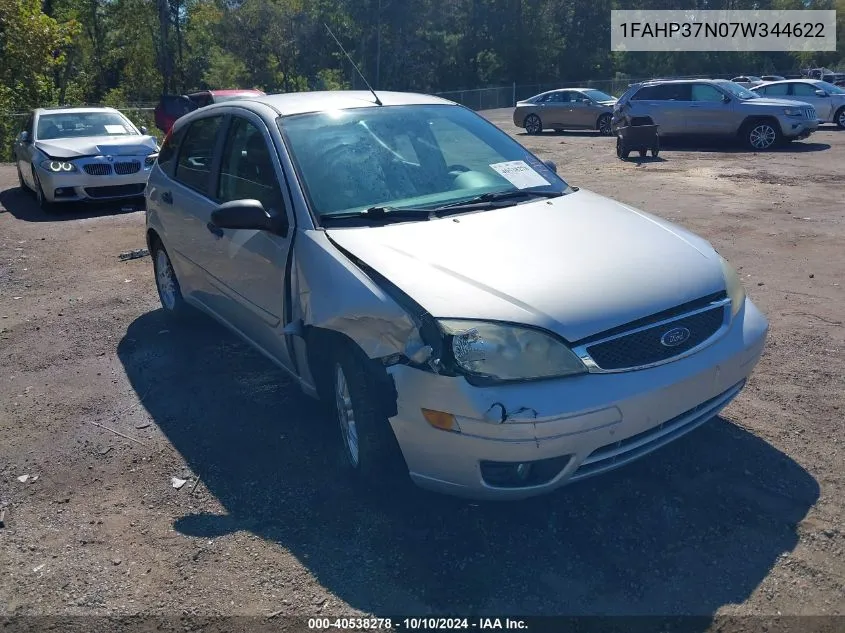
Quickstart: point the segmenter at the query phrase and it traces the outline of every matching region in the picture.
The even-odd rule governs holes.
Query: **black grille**
[[[725,311],[724,306],[712,309],[633,333],[629,335],[587,347],[587,351],[598,366],[606,370],[621,369],[651,364],[671,359],[702,343],[716,332],[723,323]],[[688,338],[679,344],[672,346],[665,345],[660,341],[664,335],[677,328],[685,328],[689,333]]]
[[[104,163],[93,163],[84,165],[84,170],[90,175],[109,175],[112,173],[112,169],[111,165]]]
[[[141,163],[136,160],[125,162],[118,162],[114,164],[114,170],[116,174],[122,175],[126,175],[133,174],[137,172],[141,169]]]
[[[96,187],[86,187],[85,191],[87,195],[93,198],[126,197],[136,195],[140,195],[144,192],[145,186],[144,182],[135,184]]]

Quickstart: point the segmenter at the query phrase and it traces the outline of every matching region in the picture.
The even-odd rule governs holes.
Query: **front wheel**
[[[616,146],[616,151],[617,157],[624,160],[628,158],[630,151],[625,145],[621,137],[617,137]]]
[[[30,191],[23,178],[21,170],[19,165],[17,165],[17,175],[19,182],[19,186],[22,191]]]
[[[543,125],[539,117],[534,114],[530,114],[525,120],[525,129],[528,134],[536,135],[541,133],[543,129]]]
[[[834,117],[834,121],[840,129],[845,129],[845,106],[839,108],[836,113]]]
[[[599,118],[597,124],[597,128],[602,136],[609,136],[613,134],[611,119],[611,114],[602,114]]]
[[[744,138],[746,143],[749,148],[757,151],[764,151],[772,148],[778,145],[781,141],[782,135],[778,124],[767,121],[750,123],[745,128]]]
[[[373,372],[385,370],[380,366],[373,366],[372,361],[351,343],[343,343],[336,346],[332,366],[332,376],[335,414],[339,427],[345,466],[357,476],[372,483],[396,483],[404,479],[402,472],[404,460],[380,399],[382,386],[378,384]]]
[[[36,198],[39,206],[42,211],[49,214],[54,212],[55,208],[55,204],[49,201],[44,194],[42,186],[34,168],[33,167],[32,173]]]

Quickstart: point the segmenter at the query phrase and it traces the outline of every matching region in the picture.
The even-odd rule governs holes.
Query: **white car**
[[[763,83],[763,78],[756,76],[739,76],[731,79],[731,81],[738,84],[743,87],[749,89],[754,86],[759,85]]]
[[[47,212],[56,210],[58,203],[86,200],[117,200],[142,196],[148,176],[157,156],[158,146],[155,138],[146,134],[146,128],[137,129],[132,122],[116,109],[103,107],[79,108],[40,108],[33,111],[18,135],[13,150],[20,186],[34,192],[42,209]]]
[[[754,92],[769,97],[793,99],[808,103],[814,106],[820,122],[833,123],[845,130],[845,89],[822,80],[801,79],[799,80],[787,80],[767,83],[751,88]]]
[[[649,453],[710,420],[740,392],[762,353],[769,324],[744,292],[735,270],[703,239],[675,224],[566,183],[556,170],[474,111],[437,97],[405,93],[340,91],[283,94],[211,105],[179,118],[165,141],[147,187],[146,233],[161,305],[168,315],[190,314],[192,306],[208,313],[286,370],[308,395],[323,397],[335,411],[349,476],[363,476],[379,483],[409,476],[420,486],[467,497],[518,498],[549,492],[569,482],[608,471]]]

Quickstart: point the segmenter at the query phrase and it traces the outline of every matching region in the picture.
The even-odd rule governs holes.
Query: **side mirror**
[[[148,129],[147,127],[142,125],[142,126],[139,127],[139,129],[142,135],[147,135],[148,131]]]
[[[275,212],[268,213],[260,201],[253,199],[243,199],[223,203],[214,210],[211,215],[211,221],[213,225],[220,228],[257,230],[273,232],[283,236],[287,235],[288,225],[286,215]]]
[[[722,99],[723,103],[727,103],[726,104],[731,102],[731,97],[727,95],[724,95]]]
[[[825,91],[821,89],[817,89],[816,91],[815,89],[815,94],[820,97],[827,97],[828,95],[829,94]]]
[[[19,137],[20,142],[24,143],[28,143],[29,141],[29,135],[28,131],[24,131],[20,132]]]
[[[557,169],[556,165],[553,161],[549,160],[543,160],[544,165],[549,168],[552,172],[557,173]]]

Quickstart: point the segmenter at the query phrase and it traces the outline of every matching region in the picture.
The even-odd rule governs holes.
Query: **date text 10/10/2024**
[[[417,630],[421,631],[472,630],[528,630],[528,625],[524,620],[511,618],[470,618],[413,617],[409,618],[308,618],[308,626],[309,630],[326,631],[334,629],[363,631],[370,630]]]

